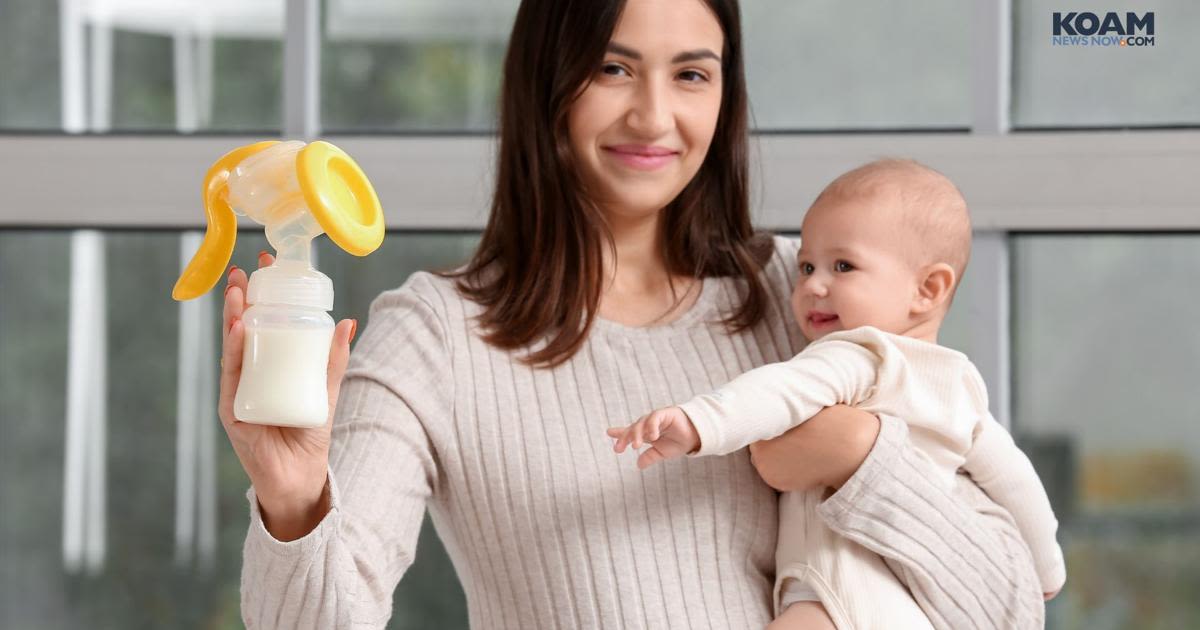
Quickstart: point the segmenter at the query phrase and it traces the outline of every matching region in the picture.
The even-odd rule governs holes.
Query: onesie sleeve
[[[988,413],[979,424],[972,448],[967,452],[963,470],[998,504],[1010,513],[1031,550],[1043,591],[1049,593],[1061,590],[1066,578],[1065,563],[1061,549],[1056,540],[1057,522],[1046,492],[1030,460],[1016,445],[1011,435]]]
[[[897,577],[906,585],[937,630],[988,629],[1031,630],[1045,628],[1045,604],[1029,550],[1008,512],[997,506],[966,474],[958,475],[952,491],[936,481],[940,468],[912,444],[904,421],[882,414],[880,433],[865,461],[846,483],[818,507],[818,515],[835,532],[882,556]]]
[[[241,611],[246,628],[383,628],[389,619],[394,588],[413,560],[427,500],[437,491],[438,465],[425,425],[451,415],[453,395],[448,340],[428,274],[416,274],[400,288],[382,293],[371,303],[367,325],[350,356],[335,410],[328,481],[332,508],[314,530],[296,541],[280,542],[265,529],[253,487],[246,493],[250,504],[250,525],[244,544],[241,589]]]
[[[692,457],[726,454],[744,447],[755,441],[772,438],[805,421],[826,407],[838,404],[856,405],[872,395],[881,358],[868,344],[856,342],[857,336],[850,335],[816,341],[790,360],[761,366],[740,375],[711,393],[700,395],[681,405],[695,427],[702,443]]]

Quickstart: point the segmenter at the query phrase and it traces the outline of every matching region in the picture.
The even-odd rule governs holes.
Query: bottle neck
[[[276,216],[288,216],[285,220],[271,223],[266,226],[265,233],[268,241],[276,251],[276,259],[290,268],[311,269],[311,240],[321,234],[323,230],[300,199],[296,199],[292,211],[280,213]]]

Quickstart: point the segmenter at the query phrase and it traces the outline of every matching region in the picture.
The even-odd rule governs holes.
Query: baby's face
[[[884,196],[820,200],[808,212],[802,225],[801,246],[797,259],[800,274],[791,299],[793,313],[805,337],[811,341],[837,330],[846,330],[868,325],[896,334],[902,334],[911,327],[914,300],[918,294],[918,273],[905,255],[908,232],[896,224],[899,213],[885,206],[895,201]]]

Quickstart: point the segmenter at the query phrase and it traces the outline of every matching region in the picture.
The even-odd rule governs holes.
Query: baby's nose
[[[822,297],[828,293],[828,288],[826,283],[815,275],[811,275],[802,284],[802,288],[806,293]]]

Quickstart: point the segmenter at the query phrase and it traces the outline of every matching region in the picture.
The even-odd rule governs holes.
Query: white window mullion
[[[972,359],[981,372],[988,390],[990,411],[1001,424],[1011,429],[1011,391],[1009,309],[1008,233],[1000,230],[977,230],[974,236],[969,273],[973,276],[969,298]],[[979,0],[973,3],[972,26],[972,134],[976,136],[1005,136],[1010,127],[1012,0]]]
[[[93,283],[93,309],[87,320],[93,341],[90,359],[91,370],[89,422],[87,426],[87,481],[85,564],[90,575],[96,575],[103,569],[106,555],[107,490],[107,311],[106,266],[104,236],[101,231],[95,234],[98,242],[94,256],[89,280]]]
[[[101,133],[110,131],[112,116],[112,84],[114,55],[113,54],[113,29],[111,25],[103,22],[94,22],[90,28],[90,69],[89,74],[90,84],[89,114],[90,114],[90,131]]]
[[[308,141],[316,138],[320,133],[320,10],[320,0],[286,0],[283,57],[283,134],[285,138]]]
[[[175,561],[178,566],[185,567],[191,564],[195,536],[196,472],[197,412],[200,394],[198,384],[200,329],[200,309],[202,305],[198,299],[179,303],[178,369],[177,376],[177,407],[175,521]],[[180,238],[180,270],[184,269],[199,247],[202,239],[198,233],[186,232]]]
[[[177,417],[175,518],[175,561],[178,566],[187,567],[195,560],[202,569],[210,569],[215,565],[217,509],[216,493],[217,481],[216,460],[217,444],[216,425],[219,421],[216,410],[218,369],[215,333],[214,297],[211,292],[197,298],[180,303],[180,322],[178,344]],[[185,231],[180,240],[180,269],[184,269],[202,242],[202,233]]]
[[[199,127],[204,128],[211,127],[213,112],[214,57],[215,51],[212,33],[201,32],[196,37],[195,45],[197,122]]]
[[[63,556],[65,569],[71,574],[85,569],[96,572],[103,564],[105,539],[106,433],[106,345],[104,237],[98,230],[81,230],[72,233],[69,319],[68,328],[68,361],[63,496]]]
[[[1011,0],[976,0],[972,5],[972,60],[971,69],[972,132],[979,134],[1000,135],[1008,132],[1009,128],[1011,60],[1012,14]]]
[[[80,0],[59,0],[60,18],[60,83],[62,107],[61,120],[63,131],[67,133],[82,133],[86,128],[86,90],[85,69],[86,57],[84,49],[86,28]]]
[[[991,231],[975,232],[968,272],[971,277],[967,298],[969,311],[971,357],[984,379],[989,395],[989,409],[995,418],[1006,427],[1011,428],[1010,309],[1008,234],[1004,232]]]
[[[196,445],[197,457],[197,530],[196,549],[199,569],[206,571],[212,571],[216,565],[217,543],[217,454],[219,418],[217,412],[219,367],[216,334],[218,323],[214,314],[215,298],[211,292],[195,300],[200,303],[199,331],[199,351],[197,356],[199,403],[197,407]]]
[[[190,32],[183,30],[173,34],[174,95],[175,99],[175,123],[177,131],[184,134],[194,133],[198,129],[199,115],[197,85],[197,60],[195,39]]]

